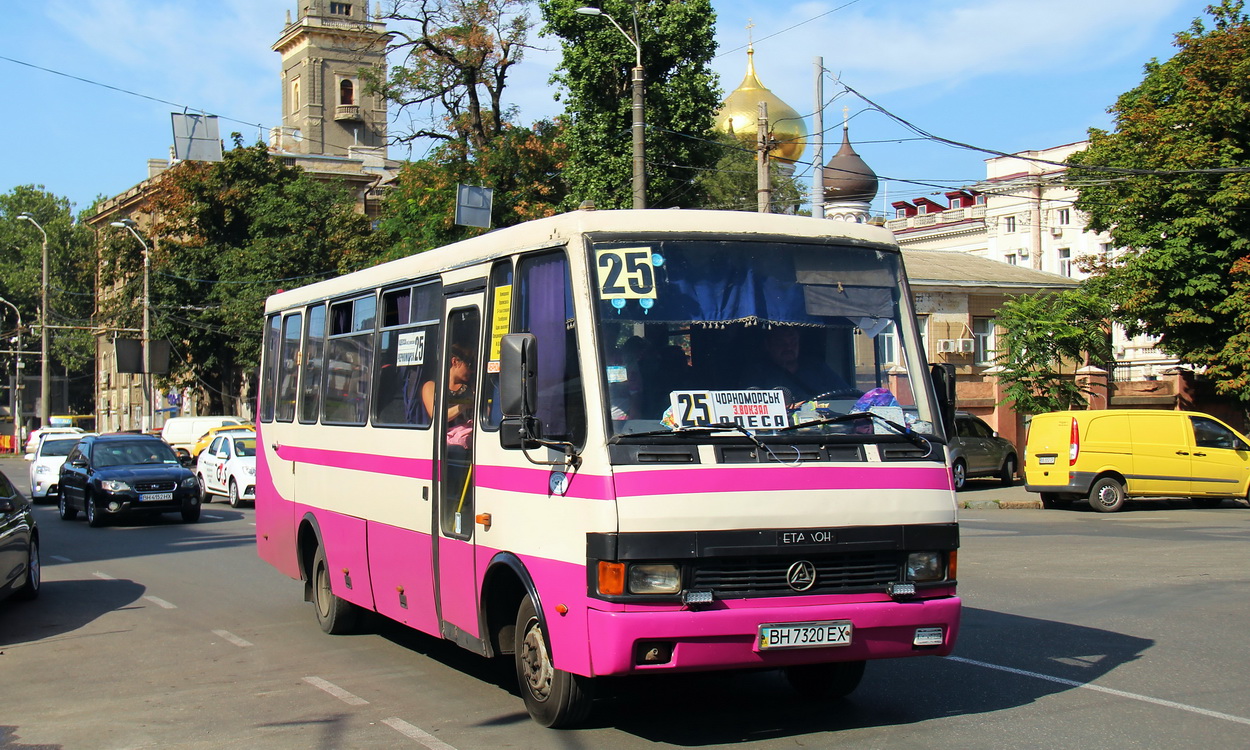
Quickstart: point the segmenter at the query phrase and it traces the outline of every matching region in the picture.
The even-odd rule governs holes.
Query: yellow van
[[[1024,465],[1026,491],[1040,493],[1044,507],[1060,507],[1084,497],[1098,512],[1120,511],[1127,497],[1190,497],[1199,505],[1214,507],[1227,498],[1250,498],[1250,440],[1212,416],[1193,412],[1148,410],[1055,411],[1032,417],[1027,438]]]

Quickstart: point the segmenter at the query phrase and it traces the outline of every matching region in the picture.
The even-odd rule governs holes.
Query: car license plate
[[[1051,465],[1055,464],[1056,456],[1039,456],[1038,461],[1040,465]]]
[[[760,650],[838,646],[850,645],[852,635],[852,625],[850,621],[836,621],[770,624],[759,625],[758,642]]]
[[[161,501],[169,501],[173,500],[173,492],[166,492],[164,493],[149,493],[140,495],[140,502]]]

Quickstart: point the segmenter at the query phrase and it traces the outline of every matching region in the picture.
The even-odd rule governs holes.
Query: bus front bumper
[[[695,671],[752,668],[772,668],[800,664],[866,660],[926,655],[945,656],[952,652],[959,629],[961,602],[957,596],[901,602],[887,601],[798,606],[742,607],[696,610],[607,612],[593,609],[587,613],[591,665],[594,676],[637,674],[654,670]],[[766,649],[760,648],[760,627],[765,624],[842,622],[849,621],[852,627],[849,645]]]

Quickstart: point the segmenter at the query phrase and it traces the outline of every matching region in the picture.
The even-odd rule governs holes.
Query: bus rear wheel
[[[552,665],[547,635],[532,600],[526,596],[518,611],[514,635],[514,656],[519,688],[528,712],[535,721],[544,727],[557,728],[573,725],[582,721],[589,715],[593,700],[590,679],[557,669]]]
[[[354,631],[359,620],[360,610],[353,604],[335,595],[332,590],[329,570],[323,547],[318,546],[314,559],[312,571],[312,594],[317,620],[321,628],[325,633],[334,635],[347,634]]]
[[[797,665],[783,668],[783,673],[792,688],[804,698],[826,700],[846,697],[858,687],[864,674],[866,665],[865,661]]]

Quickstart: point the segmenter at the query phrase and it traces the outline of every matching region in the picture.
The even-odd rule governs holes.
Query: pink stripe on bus
[[[552,470],[497,466],[478,465],[476,486],[480,488],[505,490],[534,494],[551,495],[550,485]],[[565,475],[568,481],[565,497],[600,500],[609,500],[614,498],[612,477],[569,472]]]
[[[278,449],[278,456],[284,460],[314,465],[356,470],[372,473],[424,479],[431,479],[433,475],[433,460],[423,459],[299,447],[285,445]]]
[[[953,490],[950,471],[940,467],[894,467],[878,464],[872,466],[834,467],[707,468],[617,473],[614,479],[619,497],[702,492],[749,492],[799,490],[854,490],[899,489]]]

